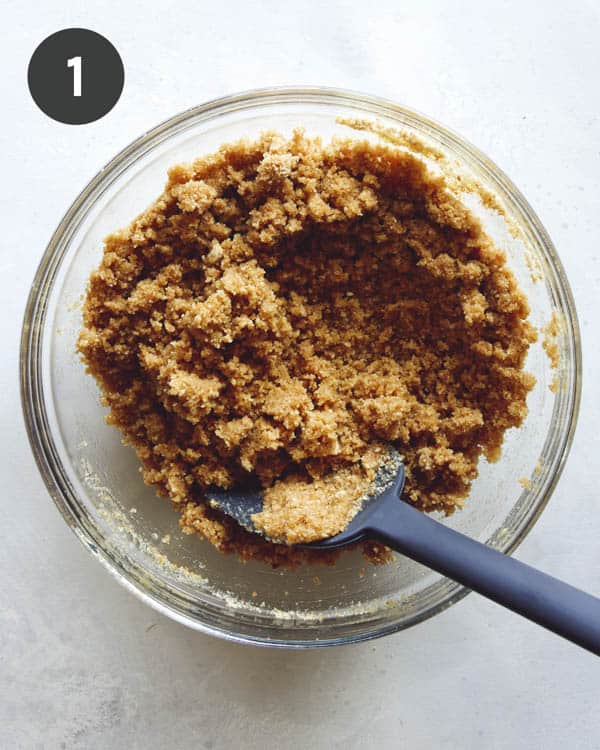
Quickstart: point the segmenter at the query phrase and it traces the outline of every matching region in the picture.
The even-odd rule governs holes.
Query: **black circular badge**
[[[28,86],[35,103],[44,113],[53,119],[66,124],[83,124],[92,122],[102,117],[112,109],[120,97],[124,83],[124,67],[120,56],[115,47],[103,36],[93,31],[81,28],[71,28],[56,32],[48,37],[35,49],[28,68]]]

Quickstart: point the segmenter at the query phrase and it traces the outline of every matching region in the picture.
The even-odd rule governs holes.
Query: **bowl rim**
[[[79,193],[65,213],[51,237],[38,265],[28,297],[22,324],[19,367],[21,404],[29,442],[39,471],[49,493],[64,519],[80,541],[124,587],[162,614],[195,630],[233,642],[283,648],[315,648],[369,640],[408,628],[437,614],[464,598],[470,591],[454,581],[448,595],[440,602],[399,622],[367,627],[363,632],[318,640],[282,639],[238,633],[233,630],[197,620],[179,611],[130,576],[129,571],[115,561],[107,550],[98,545],[72,508],[56,466],[58,459],[47,423],[37,353],[41,345],[47,299],[42,290],[50,290],[68,244],[64,239],[74,219],[93,204],[102,192],[101,188],[127,169],[133,161],[177,131],[177,127],[201,115],[216,115],[278,102],[339,104],[345,106],[368,107],[373,115],[402,116],[418,120],[419,125],[443,138],[458,152],[463,152],[500,185],[526,217],[557,278],[572,348],[572,386],[568,395],[567,414],[553,462],[554,468],[541,496],[516,534],[501,548],[504,553],[511,554],[528,534],[545,508],[560,478],[574,437],[581,397],[582,360],[580,330],[572,291],[556,249],[538,217],[523,195],[501,169],[482,152],[461,136],[420,112],[380,97],[335,87],[305,86],[277,86],[248,90],[217,98],[184,110],[166,119],[131,142],[103,166]]]

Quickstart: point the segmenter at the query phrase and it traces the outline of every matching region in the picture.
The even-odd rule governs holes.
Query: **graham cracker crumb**
[[[560,361],[560,351],[558,343],[558,338],[561,331],[561,322],[560,317],[557,311],[553,311],[550,321],[543,330],[542,345],[549,359],[553,369],[557,369]]]
[[[262,511],[252,516],[253,525],[268,538],[289,545],[314,541],[333,536],[343,530],[357,514],[368,496],[379,494],[374,484],[379,466],[386,458],[387,449],[385,445],[368,446],[360,461],[321,477],[313,478],[304,473],[296,473],[279,480],[265,490]]]
[[[553,311],[552,317],[547,325],[543,330],[542,345],[550,361],[551,368],[556,371],[548,387],[551,392],[555,393],[559,386],[559,376],[558,372],[560,360],[560,349],[558,341],[562,328],[562,320],[557,311]]]
[[[540,262],[537,257],[532,254],[529,250],[525,250],[524,256],[527,267],[530,273],[530,279],[534,284],[543,281],[543,270]]]
[[[355,482],[365,477],[364,459],[376,445],[391,444],[403,455],[406,471],[405,499],[424,510],[452,512],[464,504],[481,455],[497,461],[506,429],[520,426],[527,413],[526,399],[535,379],[522,368],[535,332],[528,320],[529,307],[504,259],[472,213],[451,193],[445,176],[435,175],[412,152],[387,145],[343,138],[326,144],[297,130],[289,140],[269,131],[256,140],[225,144],[214,154],[171,168],[164,193],[137,220],[106,238],[102,262],[90,279],[78,349],[101,388],[109,419],[138,452],[144,480],[173,501],[184,533],[200,533],[221,551],[285,567],[306,561],[333,564],[341,552],[300,549],[250,534],[204,500],[208,486],[231,487],[255,475],[266,490],[265,512],[287,543],[328,534],[356,507],[348,495],[336,497],[336,475]],[[361,546],[368,560],[382,564],[392,557],[385,545],[369,540]]]

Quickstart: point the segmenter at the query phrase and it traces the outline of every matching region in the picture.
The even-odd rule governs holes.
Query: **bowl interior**
[[[466,197],[497,244],[506,251],[509,264],[530,301],[532,323],[540,329],[558,314],[560,366],[553,372],[540,341],[531,347],[526,367],[538,380],[528,400],[530,413],[523,428],[507,432],[502,458],[496,465],[482,462],[465,509],[446,521],[451,527],[506,550],[517,544],[548,497],[561,466],[573,426],[577,397],[577,333],[567,285],[543,231],[528,207],[497,169],[464,143],[411,112],[347,95],[282,93],[234,98],[185,113],[147,135],[119,156],[86,189],[57,231],[39,274],[32,302],[28,376],[36,393],[29,411],[30,430],[48,483],[64,514],[86,543],[117,574],[165,612],[199,628],[242,640],[295,645],[322,644],[363,638],[397,629],[436,612],[462,593],[459,586],[400,556],[387,566],[373,567],[357,553],[346,553],[336,566],[281,571],[223,556],[202,539],[180,533],[176,512],[141,481],[135,453],[122,445],[118,431],[106,425],[97,387],[80,362],[74,348],[81,323],[81,301],[89,274],[101,258],[103,237],[128,222],[161,192],[169,166],[215,150],[222,143],[271,128],[287,134],[300,125],[311,135],[352,135],[352,131],[336,122],[336,115],[366,117],[429,139],[500,199],[509,217],[523,232],[517,239],[508,232],[506,221],[471,196]],[[356,132],[356,138],[375,137]]]

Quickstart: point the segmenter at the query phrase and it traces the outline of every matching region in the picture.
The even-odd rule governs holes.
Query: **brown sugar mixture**
[[[120,429],[141,460],[144,480],[173,501],[185,532],[198,532],[221,550],[285,566],[305,560],[332,562],[339,553],[302,551],[288,544],[335,533],[348,522],[373,474],[372,456],[390,443],[403,455],[406,471],[405,498],[421,509],[451,513],[464,503],[482,455],[491,461],[498,459],[505,430],[521,425],[534,378],[522,370],[535,331],[528,321],[528,305],[500,251],[484,233],[478,219],[448,191],[444,177],[432,175],[419,157],[397,148],[349,139],[325,144],[298,131],[288,140],[275,133],[221,147],[217,153],[171,169],[164,193],[128,227],[107,237],[100,267],[91,275],[78,347],[110,410],[109,422]],[[246,531],[204,501],[206,487],[240,484],[256,475],[266,489],[264,512],[256,520],[278,544]],[[372,561],[386,559],[386,549],[372,541],[362,547]]]
[[[289,475],[276,481],[264,491],[262,512],[252,515],[253,526],[269,539],[280,541],[288,545],[309,542],[333,536],[345,529],[363,506],[365,499],[381,494],[398,471],[398,458],[395,462],[386,445],[375,444],[368,447],[358,462],[316,478],[312,476],[308,482],[306,474]]]

